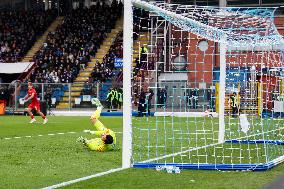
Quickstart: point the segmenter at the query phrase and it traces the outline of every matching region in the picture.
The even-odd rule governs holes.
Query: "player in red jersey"
[[[30,123],[32,123],[36,121],[36,119],[34,117],[33,113],[30,111],[33,109],[35,109],[37,112],[44,120],[43,124],[45,124],[49,121],[48,120],[45,115],[41,112],[40,107],[40,103],[38,99],[37,98],[37,94],[35,89],[34,88],[32,83],[30,82],[28,82],[28,93],[24,98],[25,101],[33,100],[32,101],[29,105],[27,109],[27,111],[31,117],[31,119]]]

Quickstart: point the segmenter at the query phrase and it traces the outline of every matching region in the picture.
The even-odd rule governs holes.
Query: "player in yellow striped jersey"
[[[95,99],[95,104],[97,105],[97,109],[92,115],[90,119],[96,129],[96,131],[88,130],[84,130],[84,132],[92,134],[97,136],[101,138],[87,139],[82,137],[82,136],[77,139],[77,141],[83,142],[90,150],[98,151],[101,152],[114,150],[116,145],[116,138],[115,134],[112,130],[105,127],[99,120],[100,115],[102,110],[102,106],[99,100],[97,99]]]

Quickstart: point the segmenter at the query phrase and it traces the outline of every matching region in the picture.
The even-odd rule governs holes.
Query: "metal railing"
[[[82,109],[88,109],[95,108],[94,98],[98,98],[102,103],[106,109],[112,110],[121,109],[122,96],[119,96],[111,98],[108,94],[112,89],[123,94],[121,89],[116,87],[111,83],[87,83],[83,84],[73,83],[34,83],[33,85],[37,92],[37,98],[41,101],[46,101],[48,109],[63,109],[67,110]],[[155,86],[155,83],[147,83],[148,87],[143,89],[146,94],[151,89],[153,93],[151,100],[152,107],[157,107],[157,108],[165,106],[168,108],[181,108],[181,106],[188,106],[189,108],[196,109],[200,106],[208,106],[212,107],[213,94],[211,89],[201,89],[194,93],[194,89],[188,88],[186,82],[172,83],[174,82],[164,82],[159,84],[157,88],[150,86]],[[14,83],[0,83],[0,100],[5,100],[6,102],[8,111],[20,111],[28,107],[29,102],[24,103],[24,98],[27,94],[28,88],[28,83],[12,82]],[[132,95],[133,109],[136,110],[139,103],[139,99],[141,91],[141,87],[139,90],[132,89]],[[162,93],[162,89],[164,89]]]
[[[204,111],[208,109],[215,112],[216,106],[216,87],[215,83],[191,83],[184,81],[161,81],[157,83],[151,82],[141,82],[137,85],[132,85],[132,108],[135,112],[141,103],[141,95],[146,95],[145,103],[149,103],[153,111],[198,111]],[[46,102],[48,109],[65,110],[83,110],[97,108],[94,102],[94,98],[98,98],[102,103],[106,110],[115,111],[121,111],[122,107],[123,93],[121,89],[116,86],[121,86],[123,84],[115,85],[111,82],[102,83],[97,82],[93,83],[34,83],[33,85],[37,92],[37,98],[41,101]],[[17,111],[21,111],[28,107],[29,102],[24,103],[24,98],[27,94],[28,88],[28,83],[13,82],[11,83],[0,83],[0,100],[5,100],[7,105],[7,110],[12,112]],[[256,102],[257,101],[256,86],[254,86],[253,94],[248,90],[227,87],[226,94],[226,103],[232,92],[237,92],[240,96],[240,105],[243,110],[246,107],[253,106],[257,107]],[[112,97],[108,95],[111,90],[117,91],[116,96]],[[270,91],[272,92],[266,95],[275,95],[274,99],[281,94]],[[252,86],[247,86],[247,89],[252,89]],[[149,100],[148,98],[151,92],[152,94]]]

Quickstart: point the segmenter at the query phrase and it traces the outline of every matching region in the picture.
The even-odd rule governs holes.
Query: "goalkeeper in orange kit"
[[[95,103],[97,106],[97,110],[92,114],[90,119],[97,131],[88,130],[84,130],[84,132],[92,134],[97,136],[101,138],[88,139],[83,137],[82,136],[77,139],[78,142],[82,142],[85,145],[91,150],[97,151],[101,152],[114,150],[116,145],[116,138],[115,133],[111,130],[107,128],[98,120],[100,116],[102,108],[103,108],[99,100],[97,99],[95,99]]]

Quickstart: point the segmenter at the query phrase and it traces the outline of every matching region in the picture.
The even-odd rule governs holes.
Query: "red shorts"
[[[40,110],[40,103],[36,103],[32,102],[33,103],[29,104],[28,108],[31,109]]]

